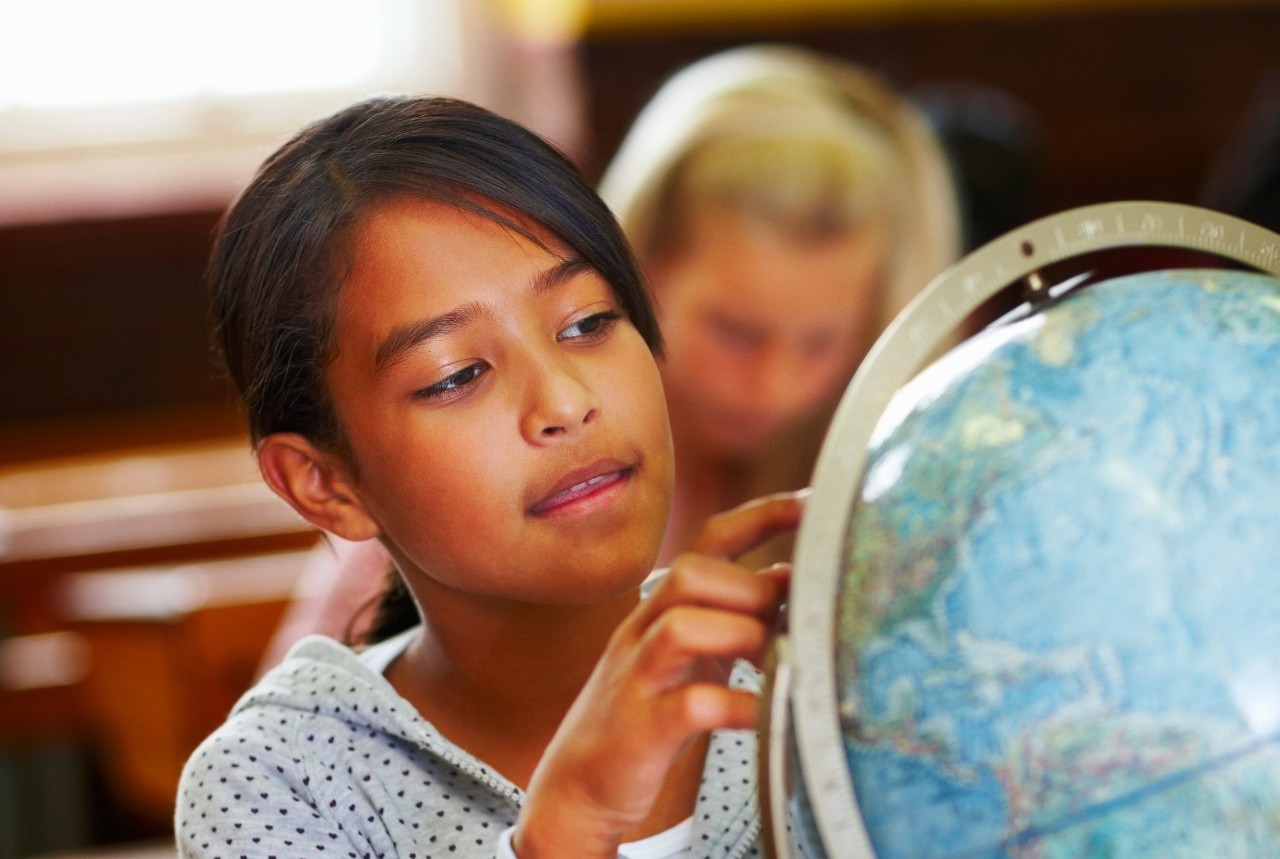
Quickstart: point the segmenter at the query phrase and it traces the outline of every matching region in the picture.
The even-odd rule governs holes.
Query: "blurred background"
[[[596,180],[634,116],[668,74],[694,59],[732,45],[764,41],[796,42],[862,63],[916,99],[937,126],[957,172],[969,248],[1032,218],[1080,205],[1124,198],[1207,204],[1264,222],[1275,206],[1277,102],[1280,98],[1280,3],[1218,0],[304,0],[43,0],[0,0],[0,858],[90,851],[168,854],[173,791],[182,762],[246,687],[316,536],[260,485],[228,386],[217,372],[206,333],[202,271],[217,216],[261,159],[301,124],[372,91],[436,92],[466,97],[524,122],[559,145]]]

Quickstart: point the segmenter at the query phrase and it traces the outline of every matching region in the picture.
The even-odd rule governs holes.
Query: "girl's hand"
[[[615,857],[625,835],[646,820],[658,800],[677,758],[700,736],[714,729],[747,729],[756,726],[758,700],[752,692],[727,688],[733,660],[747,659],[759,664],[786,594],[790,568],[783,564],[757,574],[732,562],[733,557],[781,531],[797,526],[805,493],[783,493],[754,501],[709,519],[692,552],[677,557],[661,584],[618,626],[595,669],[557,731],[533,775],[512,842],[520,859],[551,857]]]

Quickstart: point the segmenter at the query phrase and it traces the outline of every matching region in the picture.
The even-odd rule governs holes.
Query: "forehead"
[[[480,204],[477,211],[425,198],[400,195],[372,206],[352,228],[349,239],[348,268],[341,292],[350,300],[375,291],[390,299],[397,292],[412,296],[418,302],[469,284],[476,286],[517,276],[551,260],[560,260],[572,255],[566,246],[542,226],[524,216],[495,205]]]
[[[467,306],[496,318],[523,305],[537,276],[570,256],[568,249],[537,225],[518,223],[529,236],[484,214],[423,198],[397,197],[372,207],[350,231],[346,272],[337,293],[333,326],[333,358],[376,355],[380,343],[397,330]],[[517,216],[503,212],[505,216],[516,222]]]
[[[732,218],[704,218],[692,227],[689,241],[664,270],[670,276],[658,284],[667,299],[694,304],[716,304],[744,315],[754,312],[777,320],[811,316],[815,321],[851,312],[875,298],[887,254],[887,232],[879,225],[868,221],[867,226],[817,241],[802,239],[762,223]]]
[[[552,232],[532,218],[507,206],[483,198],[461,197],[456,203],[410,194],[399,194],[369,205],[350,230],[353,250],[367,254],[379,251],[377,245],[398,242],[404,250],[408,241],[421,252],[451,252],[459,241],[492,240],[501,237],[523,241],[555,253],[564,253],[566,247]]]

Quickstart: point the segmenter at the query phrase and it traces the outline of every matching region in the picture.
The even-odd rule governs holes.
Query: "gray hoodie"
[[[313,635],[298,644],[283,663],[268,674],[237,703],[227,721],[198,747],[184,769],[177,799],[175,829],[180,855],[208,859],[311,857],[338,859],[494,858],[500,834],[516,820],[524,793],[507,779],[445,738],[392,689],[382,672],[408,643],[408,633],[358,653],[329,639]],[[713,735],[694,816],[692,857],[735,859],[758,856],[760,823],[756,797],[756,740],[752,732],[726,731]],[[754,686],[757,680],[749,669],[735,671],[735,685]]]

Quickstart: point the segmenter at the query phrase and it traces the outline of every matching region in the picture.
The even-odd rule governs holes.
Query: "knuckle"
[[[686,650],[696,630],[695,619],[692,612],[679,606],[667,611],[654,626],[653,633],[656,644],[664,649],[675,650]]]
[[[702,565],[700,556],[692,553],[684,553],[676,558],[668,575],[667,584],[667,591],[677,602],[691,598],[697,593],[698,585],[702,575]]]
[[[738,515],[737,511],[732,510],[715,513],[707,519],[702,530],[703,540],[713,543],[721,542],[734,533],[736,520]]]
[[[723,715],[726,709],[721,689],[700,685],[686,688],[679,697],[678,704],[679,719],[687,724],[700,728],[719,725],[723,720]]]

